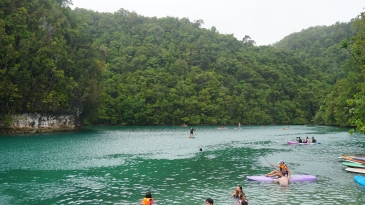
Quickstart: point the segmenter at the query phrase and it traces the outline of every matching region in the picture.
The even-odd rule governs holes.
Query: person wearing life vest
[[[284,162],[285,161],[281,160],[279,162],[279,166],[277,165],[269,164],[274,167],[277,167],[281,170],[274,170],[271,172],[265,175],[265,176],[269,177],[280,176],[278,177],[286,176],[290,177],[290,171],[288,167]]]
[[[155,203],[153,198],[152,197],[151,193],[149,192],[147,192],[144,199],[141,201],[140,205],[150,205]]]

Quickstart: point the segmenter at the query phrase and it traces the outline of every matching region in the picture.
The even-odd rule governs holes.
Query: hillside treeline
[[[268,46],[254,47],[254,41],[247,36],[243,40],[238,40],[231,35],[220,34],[215,28],[207,29],[201,28],[202,20],[193,22],[185,18],[181,19],[169,17],[157,19],[144,17],[122,9],[113,14],[107,13],[99,13],[82,9],[74,10],[87,25],[87,29],[107,65],[107,71],[103,74],[104,100],[104,106],[96,122],[103,123],[134,125],[189,124],[236,124],[240,122],[244,124],[305,124],[310,123],[319,107],[320,100],[328,91],[328,83],[322,82],[311,72],[312,68],[300,60],[293,52]]]
[[[215,27],[208,29],[202,28],[203,20],[190,21],[189,19],[168,17],[163,18],[145,17],[122,9],[113,13],[102,13],[79,8],[72,10],[68,7],[68,1],[41,0],[43,1],[10,1],[1,5],[0,22],[1,47],[0,82],[0,101],[5,105],[1,109],[2,114],[29,112],[68,113],[79,113],[86,124],[150,125],[207,124],[213,125],[240,124],[305,124],[314,123],[338,125],[355,125],[350,119],[354,114],[349,112],[350,102],[354,95],[353,87],[357,88],[356,93],[361,90],[357,83],[347,84],[350,76],[358,81],[361,77],[361,67],[353,58],[354,54],[359,55],[353,48],[357,43],[352,36],[358,35],[355,24],[360,20],[354,20],[348,23],[337,23],[332,26],[310,28],[289,36],[272,46],[255,46],[255,42],[248,35],[241,39],[237,39],[231,35],[220,34]],[[345,101],[336,100],[340,95]],[[340,112],[344,113],[339,116],[332,116]]]

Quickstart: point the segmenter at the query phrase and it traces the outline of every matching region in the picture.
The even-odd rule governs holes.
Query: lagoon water
[[[238,202],[229,196],[237,185],[242,185],[250,204],[365,204],[365,188],[354,182],[353,178],[355,174],[347,172],[337,157],[350,154],[365,155],[365,136],[359,134],[349,135],[346,128],[319,126],[291,126],[289,130],[283,130],[283,126],[242,126],[240,130],[232,126],[222,130],[212,126],[196,126],[196,138],[188,138],[190,127],[99,127],[91,126],[77,132],[45,134],[0,136],[0,204],[114,204],[137,205],[147,191],[151,191],[153,197],[158,205],[184,204],[189,205],[203,205],[207,197],[214,198],[215,205],[234,205]],[[309,174],[317,176],[317,182],[292,183],[287,187],[281,187],[277,184],[247,181],[245,176],[262,175],[272,170],[265,158],[275,164],[280,160],[284,160],[294,174]],[[296,136],[305,137],[315,137],[322,145],[287,145],[285,142],[295,140]],[[204,148],[201,153],[198,148]]]

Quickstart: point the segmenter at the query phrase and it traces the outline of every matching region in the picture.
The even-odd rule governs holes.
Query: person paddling
[[[281,177],[286,176],[284,175],[290,176],[290,171],[288,167],[284,162],[285,161],[281,160],[279,162],[279,167],[278,165],[274,165],[270,163],[271,166],[280,168],[280,172],[279,170],[274,170],[271,172],[265,175],[267,177],[272,177],[277,176]]]

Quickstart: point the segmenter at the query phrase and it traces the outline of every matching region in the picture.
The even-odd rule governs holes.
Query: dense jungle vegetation
[[[336,23],[331,26],[319,26],[306,29],[288,36],[271,46],[256,46],[254,41],[248,35],[241,39],[237,39],[231,35],[220,34],[215,27],[208,29],[202,28],[203,20],[190,21],[186,18],[167,17],[163,18],[147,17],[122,9],[114,13],[101,13],[79,8],[72,10],[68,6],[72,1],[64,0],[37,0],[32,1],[2,0],[0,5],[0,112],[3,117],[14,113],[34,112],[57,114],[76,114],[87,124],[142,125],[155,125],[204,124],[215,125],[238,124],[317,124],[351,126],[357,126],[359,131],[363,131],[365,106],[363,70],[365,63],[364,52],[365,22],[363,13],[349,23]]]

